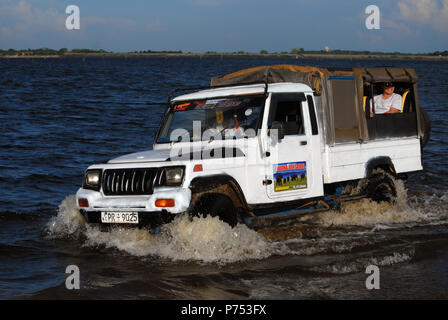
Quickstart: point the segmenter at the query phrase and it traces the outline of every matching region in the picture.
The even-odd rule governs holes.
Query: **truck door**
[[[270,133],[268,144],[268,157],[266,157],[266,189],[268,197],[272,199],[281,198],[285,201],[312,197],[323,194],[321,168],[320,143],[315,112],[313,106],[313,124],[311,124],[307,99],[304,93],[272,93],[268,119],[268,127],[269,131],[274,122],[280,122],[283,129],[284,137],[276,142],[273,134]],[[312,96],[310,96],[312,105]]]

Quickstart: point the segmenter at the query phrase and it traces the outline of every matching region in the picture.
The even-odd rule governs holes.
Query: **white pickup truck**
[[[212,79],[210,87],[186,89],[189,93],[170,98],[154,141],[153,150],[124,155],[104,163],[90,166],[86,171],[82,187],[76,192],[77,205],[86,222],[109,226],[120,224],[149,227],[151,231],[182,213],[216,216],[233,226],[240,222],[254,228],[277,222],[292,221],[298,216],[335,208],[343,201],[369,197],[377,201],[393,201],[396,192],[391,176],[402,177],[407,173],[422,170],[422,149],[429,137],[429,117],[419,105],[417,93],[417,78],[413,69],[391,68],[378,68],[339,70],[287,65],[275,65],[248,69]],[[393,82],[396,93],[401,94],[403,102],[401,112],[393,114],[375,114],[373,95],[381,94],[383,82]],[[341,193],[345,186],[363,182],[358,194],[350,195]]]

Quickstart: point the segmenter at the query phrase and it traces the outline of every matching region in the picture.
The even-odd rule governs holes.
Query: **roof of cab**
[[[212,88],[191,93],[182,95],[172,99],[173,102],[177,101],[181,101],[199,99],[203,99],[219,97],[230,96],[246,95],[255,94],[263,94],[265,89],[265,85],[260,83],[260,84],[247,85],[239,86],[233,86],[216,88]],[[312,93],[312,89],[307,85],[300,83],[289,83],[286,82],[282,83],[273,83],[268,85],[268,92],[308,92]]]

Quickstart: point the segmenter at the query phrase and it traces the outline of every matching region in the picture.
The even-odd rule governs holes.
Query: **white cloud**
[[[60,31],[64,29],[65,25],[65,13],[62,13],[52,8],[44,10],[32,7],[28,2],[24,1],[15,2],[7,1],[0,4],[0,21],[4,24],[8,24],[1,27],[1,35],[5,37],[26,36],[37,34],[38,32],[54,30]]]
[[[130,18],[116,17],[87,16],[83,14],[83,8],[80,7],[81,30],[66,30],[65,23],[68,16],[65,12],[65,8],[62,6],[57,10],[51,7],[47,8],[43,7],[39,7],[26,0],[15,1],[11,0],[0,0],[0,45],[4,47],[64,47],[112,47],[121,41],[126,41],[131,34],[133,36],[139,33],[149,34],[166,31],[158,18],[153,21],[136,21]]]
[[[390,31],[394,34],[400,36],[400,37],[405,36],[415,35],[416,32],[411,31],[411,30],[407,24],[400,22],[395,22],[394,20],[384,19],[383,19],[381,27],[383,29],[386,31]]]
[[[193,4],[197,6],[206,7],[218,7],[224,4],[220,1],[216,0],[196,0],[192,2],[194,3]]]
[[[7,27],[4,26],[0,28],[0,36],[3,37],[9,37],[13,34],[11,29],[8,27]]]
[[[355,32],[359,42],[363,44],[366,49],[366,50],[379,51],[381,51],[377,48],[381,48],[385,46],[385,42],[383,38],[380,33],[361,29],[362,31],[359,30]],[[385,49],[387,50],[385,51],[391,51],[389,50]]]
[[[401,0],[398,2],[398,6],[400,14],[399,18],[406,21],[408,23],[413,23],[417,22],[429,25],[441,32],[448,32],[448,0]]]
[[[217,7],[227,6],[234,5],[232,6],[239,5],[243,2],[240,0],[191,0],[189,1],[192,5],[200,7],[212,7],[210,8]],[[257,2],[257,0],[251,0],[251,2]],[[249,0],[245,0],[246,5]]]

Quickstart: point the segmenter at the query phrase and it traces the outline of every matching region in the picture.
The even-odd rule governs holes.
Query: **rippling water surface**
[[[405,298],[448,298],[448,151],[446,137],[448,133],[448,64],[444,62],[413,61],[248,59],[151,58],[143,59],[0,59],[0,237],[0,298],[91,298],[230,299]],[[162,111],[161,107],[145,105],[146,101],[165,101],[173,88],[206,85],[211,77],[248,67],[281,63],[345,67],[390,65],[415,68],[419,78],[419,99],[432,118],[432,135],[424,154],[424,172],[411,175],[407,182],[396,181],[400,197],[396,206],[364,200],[345,206],[341,212],[327,212],[304,218],[295,226],[255,232],[240,224],[234,230],[215,218],[189,219],[183,215],[162,228],[161,234],[153,235],[141,230],[119,229],[104,233],[93,227],[84,225],[74,205],[74,196],[87,166],[126,153],[150,149]],[[381,272],[381,289],[370,291],[365,289],[365,267],[371,264],[379,265]],[[81,290],[70,291],[65,288],[65,267],[74,264],[81,269]]]

